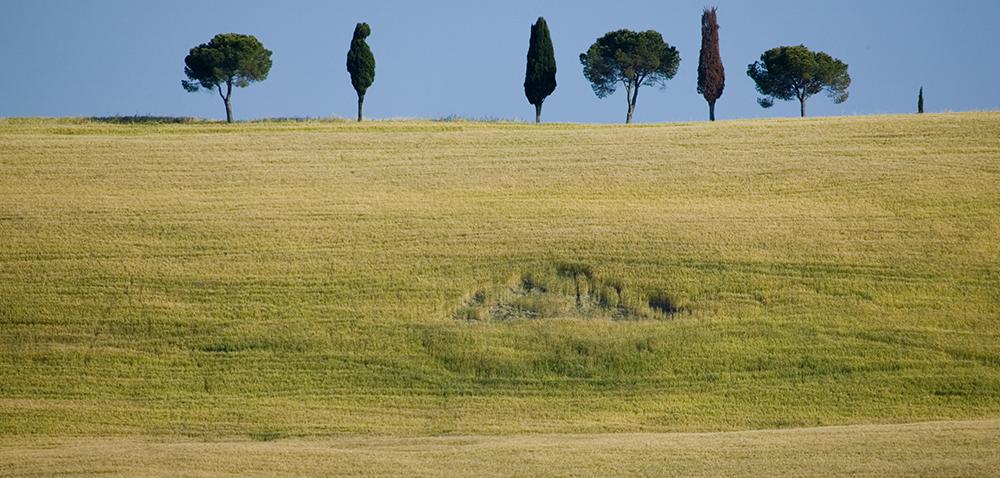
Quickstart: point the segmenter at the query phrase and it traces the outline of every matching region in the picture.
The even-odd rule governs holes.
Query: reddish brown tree
[[[709,106],[710,120],[715,122],[715,103],[722,95],[725,84],[725,73],[720,54],[717,15],[717,7],[704,9],[702,17],[702,41],[698,71],[698,93],[702,94]]]

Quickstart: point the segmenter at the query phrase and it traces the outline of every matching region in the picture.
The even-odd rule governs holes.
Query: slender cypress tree
[[[536,124],[540,122],[543,101],[556,89],[556,64],[553,47],[546,21],[543,17],[539,17],[536,22],[531,28],[524,86],[525,94],[530,104],[534,105],[536,109]]]
[[[347,69],[350,73],[352,84],[358,95],[358,121],[361,122],[363,118],[363,103],[367,89],[372,85],[375,75],[375,59],[365,40],[370,34],[370,26],[366,23],[357,23],[347,58]]]
[[[710,121],[715,121],[715,106],[716,102],[723,92],[725,84],[725,73],[720,54],[717,17],[717,7],[704,9],[702,17],[702,41],[698,71],[698,93],[702,94],[709,106]]]
[[[923,89],[921,86],[918,95],[917,108],[918,106],[918,114],[923,114],[924,112],[924,102]]]

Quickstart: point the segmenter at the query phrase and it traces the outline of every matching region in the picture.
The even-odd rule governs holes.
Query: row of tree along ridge
[[[619,87],[624,87],[627,104],[626,123],[632,123],[641,86],[665,86],[677,73],[681,60],[678,50],[667,43],[659,32],[652,30],[637,32],[625,28],[601,35],[579,58],[583,72],[597,97],[604,98],[614,94]],[[801,116],[806,116],[806,99],[825,90],[834,103],[846,102],[851,81],[847,64],[823,52],[814,52],[802,45],[777,47],[764,52],[757,61],[747,66],[747,75],[755,82],[760,106],[768,108],[777,100],[799,100]],[[272,66],[271,53],[252,35],[225,33],[217,35],[208,42],[192,48],[185,59],[183,88],[192,92],[200,90],[216,91],[224,102],[228,123],[233,121],[232,95],[234,87],[245,87],[252,83],[265,80]],[[556,62],[552,39],[545,19],[540,17],[531,27],[523,92],[529,103],[535,107],[535,121],[541,123],[542,103],[556,90]],[[720,51],[717,8],[704,9],[701,20],[702,45],[699,58],[697,90],[708,103],[710,121],[715,121],[716,102],[722,97],[725,86],[725,72]],[[375,80],[375,58],[366,41],[372,30],[367,23],[357,23],[345,63],[357,96],[357,120],[362,121],[365,95]]]

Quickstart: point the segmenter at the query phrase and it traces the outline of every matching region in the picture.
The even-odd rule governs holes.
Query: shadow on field
[[[88,120],[99,123],[118,124],[128,125],[137,124],[180,124],[205,123],[210,121],[192,117],[151,116],[144,116],[137,115],[133,116],[107,116],[89,117]]]
[[[86,120],[99,123],[126,125],[148,125],[171,124],[226,124],[224,120],[219,120],[190,117],[156,116],[148,115],[117,116],[99,116],[86,118]],[[273,118],[263,118],[234,121],[238,124],[271,123],[294,123],[317,122],[345,122],[345,119],[336,117],[277,117]]]

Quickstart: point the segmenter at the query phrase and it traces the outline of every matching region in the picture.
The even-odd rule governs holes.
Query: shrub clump
[[[546,268],[527,271],[514,277],[506,284],[491,290],[479,289],[468,295],[461,305],[453,312],[453,318],[466,321],[482,321],[486,320],[507,321],[520,319],[577,318],[624,320],[658,319],[667,318],[683,310],[683,306],[672,296],[662,291],[645,294],[632,292],[619,278],[600,276],[590,265],[577,262],[561,262]]]
[[[680,312],[682,309],[677,300],[669,294],[663,291],[658,290],[653,292],[648,295],[648,305],[650,309],[668,316]]]

